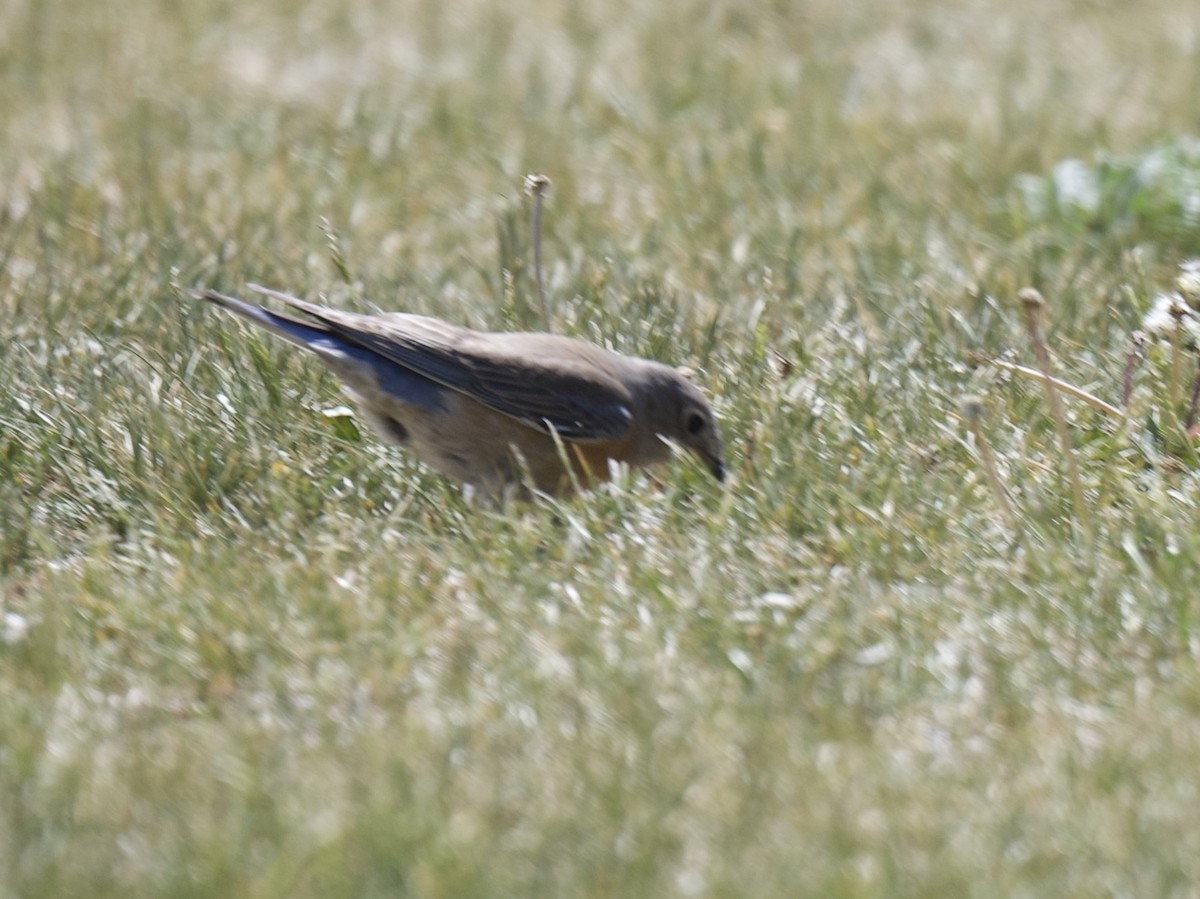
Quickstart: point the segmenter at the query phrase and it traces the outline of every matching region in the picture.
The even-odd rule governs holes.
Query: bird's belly
[[[585,485],[609,478],[608,458],[621,458],[620,445],[604,446],[557,441],[546,433],[530,427],[453,391],[444,390],[437,406],[413,404],[381,392],[368,397],[360,394],[354,396],[374,430],[387,440],[400,445],[436,471],[494,493],[511,484],[530,484],[538,490],[558,495],[571,492],[576,484]]]

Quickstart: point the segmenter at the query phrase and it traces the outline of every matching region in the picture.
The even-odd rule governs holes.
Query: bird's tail
[[[314,344],[319,341],[327,341],[331,336],[328,328],[318,323],[305,322],[212,290],[192,291],[194,297],[214,303],[258,325],[295,344],[310,349],[316,349]]]
[[[353,335],[342,335],[319,320],[302,321],[212,290],[192,291],[193,296],[222,307],[297,345],[316,353],[342,380],[345,386],[370,415],[379,430],[392,440],[399,439],[393,425],[377,426],[382,421],[371,400],[385,394],[410,405],[436,410],[444,409],[443,391],[434,381],[355,341]],[[252,289],[305,310],[321,308],[285,294],[251,285]]]

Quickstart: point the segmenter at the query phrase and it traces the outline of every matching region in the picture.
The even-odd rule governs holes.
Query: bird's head
[[[692,382],[688,371],[654,364],[648,407],[648,417],[655,433],[653,439],[680,446],[695,455],[718,481],[723,481],[726,473],[721,438],[709,403],[696,385]]]

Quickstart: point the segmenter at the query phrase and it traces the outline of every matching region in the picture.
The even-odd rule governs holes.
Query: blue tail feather
[[[290,342],[308,349],[318,355],[336,371],[340,367],[353,367],[371,372],[381,390],[403,402],[434,410],[443,408],[443,388],[435,382],[331,331],[323,325],[307,323],[214,291],[204,291],[197,295],[267,329]]]

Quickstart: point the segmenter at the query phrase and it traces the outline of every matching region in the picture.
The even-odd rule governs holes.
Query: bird
[[[290,307],[290,315],[206,288],[191,293],[316,354],[342,382],[342,387],[377,435],[412,452],[425,465],[476,490],[499,496],[510,488],[559,496],[609,480],[617,463],[640,468],[668,461],[673,445],[691,452],[719,482],[727,477],[721,437],[708,401],[686,372],[656,361],[621,354],[583,340],[541,332],[486,332],[458,326],[434,317],[403,312],[360,314],[330,308],[251,283],[248,288]]]

